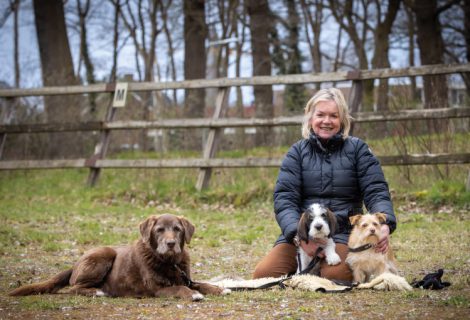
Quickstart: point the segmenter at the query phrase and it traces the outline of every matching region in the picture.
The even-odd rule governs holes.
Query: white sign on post
[[[124,83],[117,83],[115,89],[114,97],[113,102],[113,107],[125,107],[127,95],[128,83],[126,82],[122,82]]]

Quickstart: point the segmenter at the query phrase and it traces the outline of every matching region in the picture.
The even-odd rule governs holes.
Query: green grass
[[[464,318],[468,315],[470,296],[468,289],[470,278],[468,272],[470,228],[469,195],[464,188],[469,166],[455,165],[440,168],[419,166],[407,168],[385,167],[384,171],[391,188],[399,224],[391,239],[401,272],[410,282],[440,268],[445,268],[444,280],[452,282],[451,288],[434,292],[419,290],[408,292],[354,292],[338,295],[330,295],[292,290],[237,292],[225,297],[208,297],[206,301],[197,304],[171,299],[85,298],[65,295],[49,295],[37,297],[11,298],[4,294],[19,284],[40,281],[72,265],[83,252],[95,246],[129,244],[139,237],[138,225],[148,215],[168,212],[187,217],[197,228],[189,247],[195,279],[207,279],[221,275],[249,278],[257,262],[272,246],[279,232],[272,210],[272,193],[278,169],[214,169],[209,190],[199,192],[194,188],[198,170],[182,169],[154,170],[103,170],[99,184],[93,188],[85,187],[88,170],[56,170],[0,171],[0,264],[0,318],[128,318],[209,319],[222,317],[232,319],[245,318],[251,315],[257,318],[310,318],[313,312],[323,318],[389,318],[393,319],[414,318],[427,313],[429,319]],[[276,153],[281,157],[288,147],[269,151],[260,147],[253,151],[258,157]],[[246,156],[245,152],[229,152],[218,155],[230,157]],[[117,157],[145,157],[149,155],[133,153]],[[449,173],[443,179],[441,172]],[[407,173],[414,178],[406,180]]]

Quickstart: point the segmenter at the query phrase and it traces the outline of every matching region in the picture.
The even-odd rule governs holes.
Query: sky
[[[31,0],[24,0],[20,12],[20,51],[21,87],[26,88],[37,87],[41,85],[41,75],[34,19]],[[95,31],[88,36],[92,59],[95,64],[96,78],[102,80],[108,76],[111,68],[111,58],[112,47],[111,42],[112,6],[96,6],[91,13],[89,30]],[[0,30],[0,60],[4,67],[0,68],[0,81],[5,82],[9,85],[13,85],[14,81],[13,48],[13,19],[11,15]],[[130,39],[119,54],[118,71],[120,75],[134,73],[136,80],[135,51]],[[330,17],[324,25],[322,33],[322,49],[328,52],[334,51],[334,41],[337,37],[337,27]],[[69,39],[76,71],[78,64],[78,53],[79,41],[78,32],[69,26],[73,25],[74,14],[68,14],[67,18]],[[389,56],[393,67],[397,68],[406,67],[408,64],[406,60],[407,52],[398,48],[391,48]],[[166,43],[162,33],[157,42],[159,62],[163,69],[168,64],[166,60]],[[242,77],[251,77],[251,58],[248,54],[242,58]],[[184,54],[182,44],[176,51],[176,59],[178,63],[178,80],[183,80],[182,63]],[[245,93],[245,104],[250,104],[252,99],[252,88],[244,87]],[[176,14],[174,25],[181,28],[182,20],[181,15]],[[67,1],[66,10],[75,10],[75,1]],[[301,51],[307,54],[308,50],[306,42],[299,43]],[[304,71],[308,72],[312,68],[308,60],[304,65]],[[234,66],[228,70],[228,77],[235,77]],[[0,1],[0,13],[4,11],[7,1]],[[171,79],[162,74],[161,81],[170,81]],[[247,36],[245,50],[248,50],[249,34]],[[232,67],[236,55],[231,55]],[[282,15],[279,8],[272,8]],[[236,90],[232,90],[232,99]],[[83,66],[80,73],[84,75]],[[419,59],[418,51],[415,56]],[[173,32],[176,37],[178,32]],[[415,62],[419,65],[419,61]]]

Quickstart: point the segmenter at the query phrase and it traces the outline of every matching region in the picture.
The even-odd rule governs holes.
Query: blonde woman
[[[302,128],[303,138],[290,148],[282,163],[274,191],[274,209],[276,218],[282,233],[271,250],[257,265],[253,274],[253,278],[270,277],[277,277],[297,272],[297,247],[293,244],[301,214],[314,203],[320,203],[333,211],[337,220],[337,229],[333,237],[341,263],[329,266],[323,258],[320,263],[320,276],[330,279],[352,281],[352,274],[345,261],[348,250],[347,244],[351,228],[348,217],[362,212],[363,204],[369,212],[384,212],[388,218],[382,227],[385,234],[374,250],[385,253],[388,249],[389,237],[396,227],[396,220],[388,186],[379,162],[365,142],[358,138],[349,136],[351,119],[345,99],[340,89],[331,88],[318,91],[307,103]],[[320,241],[301,241],[299,245],[311,256],[315,255],[319,246],[326,244]],[[321,252],[317,254],[321,259],[325,255]]]

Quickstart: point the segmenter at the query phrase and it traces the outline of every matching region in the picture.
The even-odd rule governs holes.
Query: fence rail
[[[109,107],[104,121],[79,123],[13,124],[0,124],[0,159],[7,134],[83,131],[101,131],[101,138],[95,149],[95,154],[83,159],[45,160],[30,160],[0,161],[0,170],[79,168],[90,168],[89,184],[94,185],[102,168],[196,168],[201,169],[196,188],[200,189],[207,186],[212,168],[280,167],[282,158],[214,158],[216,142],[221,128],[236,127],[289,126],[301,124],[302,116],[262,119],[222,118],[223,111],[226,106],[227,89],[233,86],[245,86],[291,84],[298,84],[351,81],[353,83],[349,100],[351,110],[356,110],[361,101],[362,80],[463,73],[470,73],[470,64],[459,65],[436,65],[395,69],[360,70],[356,71],[313,74],[304,74],[273,76],[261,76],[246,78],[234,78],[206,79],[156,83],[152,82],[128,83],[128,92],[162,90],[212,88],[219,88],[217,107],[218,114],[210,119],[168,119],[153,121],[114,121],[115,108]],[[105,159],[111,130],[137,129],[176,129],[179,128],[210,128],[210,138],[205,146],[203,159],[143,159],[127,160]],[[394,112],[373,112],[353,113],[354,123],[411,120],[462,118],[470,118],[470,106],[461,108],[402,110]],[[27,96],[40,96],[103,93],[114,94],[116,83],[73,86],[21,89],[0,89],[0,98],[11,98]],[[396,165],[425,165],[470,163],[470,153],[458,153],[456,154],[416,154],[385,156],[378,156],[383,166]]]
[[[331,82],[338,82],[356,80],[383,79],[390,78],[410,77],[430,75],[446,74],[470,72],[470,63],[465,64],[453,65],[434,65],[394,69],[383,69],[320,73],[317,74],[313,73],[270,76],[260,76],[241,78],[228,78],[206,79],[191,80],[167,82],[130,82],[128,90],[134,92],[161,90],[214,88],[245,86],[268,85],[297,84]],[[67,86],[59,86],[43,88],[19,89],[0,89],[0,97],[42,96],[55,95],[64,95],[94,93],[101,93],[105,92],[112,93],[115,89],[115,83],[102,84]]]
[[[200,128],[250,127],[275,126],[286,126],[299,125],[302,120],[302,116],[293,116],[291,117],[279,117],[268,119],[252,118],[248,119],[244,118],[226,118],[212,119],[204,118],[182,119],[169,119],[153,121],[127,121],[99,122],[75,123],[23,124],[4,125],[0,125],[0,132],[7,133],[30,133],[53,132],[87,131],[110,130],[139,129],[177,129]],[[354,122],[358,123],[409,120],[444,119],[470,117],[470,107],[456,107],[454,108],[431,109],[409,110],[403,110],[395,112],[371,112],[353,113]]]
[[[267,167],[279,167],[283,158],[256,158],[215,158],[205,159],[201,158],[185,159],[134,159],[130,160],[114,159],[98,159],[94,161],[89,159],[39,160],[0,161],[0,170],[48,169],[81,168],[105,168],[124,169],[163,168],[167,169],[176,168],[244,168]],[[383,166],[404,165],[464,164],[470,162],[470,153],[463,153],[459,154],[414,154],[391,156],[377,156]]]

